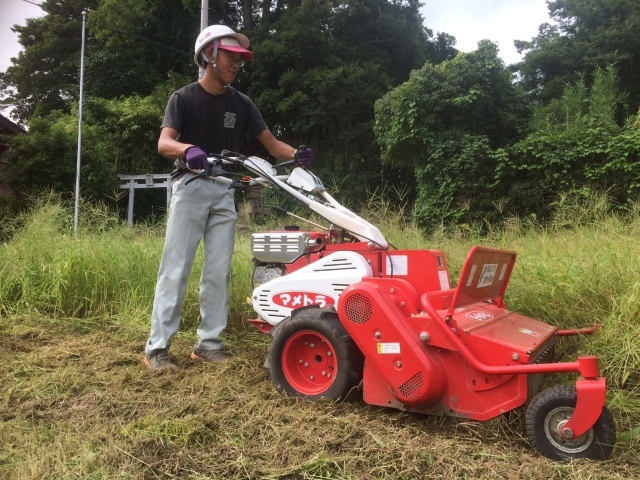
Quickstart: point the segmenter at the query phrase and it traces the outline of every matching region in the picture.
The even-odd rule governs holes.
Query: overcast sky
[[[456,49],[465,52],[476,50],[478,41],[485,39],[489,39],[498,43],[501,56],[507,65],[521,60],[513,45],[513,40],[529,40],[537,34],[538,26],[549,21],[546,4],[546,0],[422,0],[421,14],[425,19],[425,25],[436,33],[445,32],[457,37]],[[32,3],[38,3],[42,0],[0,0],[0,71],[5,71],[11,64],[11,58],[17,56],[21,49],[17,35],[10,30],[13,24],[25,25],[25,19],[42,15],[42,10]]]
[[[41,9],[37,6],[32,4],[41,2],[38,0],[30,0],[32,3],[28,3],[22,0],[0,0],[0,71],[5,71],[11,64],[11,57],[17,57],[18,53],[22,50],[22,46],[18,42],[18,35],[10,29],[14,24],[25,25],[25,19],[40,16],[43,14]]]
[[[422,0],[423,6],[420,11],[425,21],[425,25],[436,33],[445,32],[457,38],[456,49],[465,52],[476,50],[478,41],[488,39],[498,43],[501,57],[507,65],[516,62],[521,59],[513,45],[514,40],[528,40],[537,35],[539,26],[544,23],[551,23],[548,14],[546,0]]]

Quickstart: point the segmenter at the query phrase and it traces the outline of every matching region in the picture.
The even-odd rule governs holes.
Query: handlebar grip
[[[210,153],[207,159],[210,164],[218,160],[225,164],[238,164],[243,165],[247,157],[239,153],[226,150],[224,150],[220,153]]]
[[[286,167],[297,164],[295,160],[291,160],[289,161],[283,162],[275,165],[276,168],[282,167]]]
[[[288,212],[284,209],[279,206],[272,206],[272,209],[277,213],[284,216],[288,215]]]
[[[216,161],[220,161],[224,164],[232,164],[237,163],[225,158],[221,156],[211,156],[207,157],[207,160],[210,165],[213,165]]]
[[[233,162],[241,163],[248,158],[246,156],[241,154],[237,152],[226,150],[222,150],[219,156]]]

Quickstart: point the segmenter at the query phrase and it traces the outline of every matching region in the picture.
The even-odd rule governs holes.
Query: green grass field
[[[239,230],[233,262],[230,324],[223,337],[232,360],[225,365],[203,365],[189,360],[199,314],[198,285],[202,256],[198,256],[185,302],[183,323],[171,349],[179,370],[155,374],[141,364],[164,235],[163,226],[128,228],[101,209],[85,207],[77,237],[72,232],[72,210],[57,200],[44,198],[27,214],[2,220],[5,243],[0,244],[0,478],[23,479],[189,478],[314,479],[480,478],[489,479],[575,478],[579,479],[640,478],[640,353],[640,208],[614,214],[605,196],[586,192],[561,199],[552,224],[543,227],[531,219],[508,219],[501,228],[469,225],[425,235],[407,218],[406,213],[374,198],[363,215],[379,227],[397,248],[436,248],[447,254],[451,278],[455,279],[470,247],[477,244],[514,250],[519,254],[506,299],[510,309],[564,328],[602,325],[597,336],[562,341],[562,360],[574,360],[577,354],[596,354],[609,386],[607,404],[617,423],[618,439],[612,458],[604,462],[580,461],[557,463],[540,456],[527,442],[522,426],[524,414],[518,411],[484,423],[448,417],[429,417],[370,406],[357,397],[343,402],[308,402],[278,394],[262,366],[268,350],[268,338],[247,324],[253,313],[244,299],[251,294],[251,257],[246,227]],[[547,385],[572,382],[574,377],[548,376]]]

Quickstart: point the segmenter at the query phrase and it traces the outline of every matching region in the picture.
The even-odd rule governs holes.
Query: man
[[[151,333],[145,347],[144,363],[152,370],[175,368],[168,354],[172,338],[178,330],[188,280],[198,244],[204,240],[204,264],[200,282],[200,311],[202,320],[197,329],[198,339],[190,357],[215,364],[226,361],[219,336],[226,326],[229,306],[228,287],[237,218],[232,191],[224,184],[203,178],[184,184],[195,175],[191,170],[208,170],[207,154],[224,150],[239,151],[241,139],[246,135],[257,138],[277,160],[295,160],[302,166],[311,165],[314,153],[308,148],[296,149],[276,139],[267,127],[258,109],[248,97],[230,86],[245,60],[253,60],[248,38],[223,25],[213,25],[203,30],[196,40],[194,62],[206,71],[201,79],[173,93],[168,102],[158,143],[158,153],[176,160],[179,174],[174,176],[164,250],[159,270],[151,319]]]

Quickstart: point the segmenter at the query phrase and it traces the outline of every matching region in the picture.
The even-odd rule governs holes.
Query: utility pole
[[[209,0],[201,0],[201,26],[200,31],[204,30],[208,25],[208,16]],[[203,78],[206,69],[199,68],[199,79]]]
[[[77,234],[79,210],[80,182],[81,158],[82,126],[83,102],[83,88],[84,66],[85,36],[86,17],[88,12],[85,8],[82,13],[83,18],[82,23],[81,61],[80,72],[80,87],[79,102],[78,125],[77,167],[75,189],[75,200],[74,223],[74,234]]]

